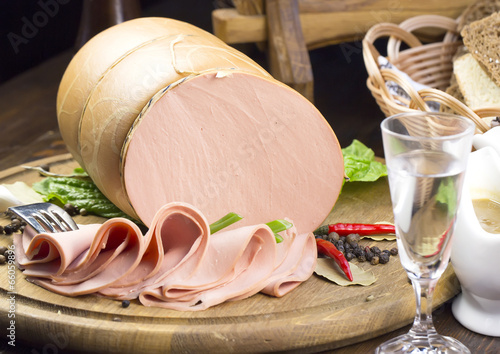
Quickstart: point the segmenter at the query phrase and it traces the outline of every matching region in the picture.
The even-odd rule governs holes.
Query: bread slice
[[[464,98],[462,93],[460,89],[454,73],[452,73],[450,79],[449,86],[445,90],[446,93],[457,99],[461,102],[465,104]],[[465,54],[469,53],[465,46],[460,46],[453,57],[452,62],[453,62]],[[441,111],[447,112],[450,108],[445,105],[441,105]]]
[[[500,86],[500,53],[498,49],[500,46],[500,13],[497,12],[485,18],[474,22],[464,27],[461,33],[463,38],[463,42],[473,56],[484,68],[496,84]]]
[[[500,105],[500,87],[496,85],[471,53],[468,53],[456,59],[453,64],[453,72],[460,90],[468,107],[474,110],[479,108]]]
[[[473,22],[487,17],[493,13],[500,11],[500,0],[479,0],[473,3],[472,3],[463,11],[461,15],[458,19],[458,23],[457,27],[459,32],[467,25]]]

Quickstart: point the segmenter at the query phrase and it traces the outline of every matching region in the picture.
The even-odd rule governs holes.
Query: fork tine
[[[66,231],[66,226],[62,223],[60,222],[59,218],[57,218],[55,213],[49,210],[50,211],[42,210],[38,211],[39,215],[43,217],[43,220],[49,223],[50,227],[53,231],[51,232],[61,232]]]
[[[56,210],[50,210],[50,214],[52,215],[54,221],[62,230],[63,231],[69,231],[74,230],[73,226],[69,224],[67,219]],[[71,221],[73,221],[72,218]]]
[[[62,209],[55,206],[52,206],[48,208],[50,213],[53,215],[54,219],[58,220],[59,224],[63,229],[65,231],[69,231],[78,229],[77,225],[71,216]]]
[[[58,225],[52,221],[51,223],[51,219],[46,212],[40,210],[40,211],[33,212],[33,218],[46,230],[44,231],[53,232],[59,232],[62,230],[58,230],[56,226]]]

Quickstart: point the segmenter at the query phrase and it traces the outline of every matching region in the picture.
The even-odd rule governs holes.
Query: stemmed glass
[[[439,335],[434,328],[432,317],[432,295],[438,280],[448,265],[451,249],[451,244],[467,160],[470,153],[475,124],[467,118],[444,113],[412,112],[398,114],[385,119],[381,124],[384,150],[388,172],[391,197],[396,228],[397,241],[401,263],[412,283],[416,298],[416,314],[413,325],[408,333],[397,337],[382,344],[377,348],[376,353],[471,353],[464,345],[455,339]]]

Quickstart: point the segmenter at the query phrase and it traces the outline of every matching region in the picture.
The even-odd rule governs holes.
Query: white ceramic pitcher
[[[500,234],[493,234],[486,231],[481,227],[472,205],[472,199],[488,197],[498,200],[500,196],[500,155],[494,147],[487,146],[471,153],[467,169],[452,247],[451,262],[461,285],[462,292],[453,302],[452,311],[456,319],[463,325],[473,331],[484,335],[495,336],[500,336]],[[500,139],[495,142],[500,145]]]

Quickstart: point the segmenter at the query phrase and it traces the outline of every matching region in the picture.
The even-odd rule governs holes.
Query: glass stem
[[[417,337],[421,341],[429,342],[430,337],[437,335],[437,333],[434,327],[432,316],[432,298],[435,287],[437,283],[437,280],[421,279],[412,279],[413,286],[416,298],[416,313],[413,325],[410,331],[410,335]]]

